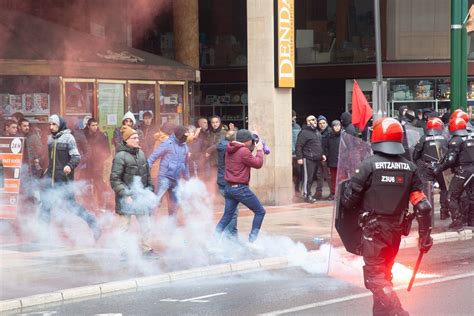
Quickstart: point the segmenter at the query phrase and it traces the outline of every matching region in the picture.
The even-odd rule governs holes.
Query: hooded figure
[[[170,216],[175,216],[177,211],[177,197],[175,188],[178,186],[178,180],[182,178],[189,179],[190,176],[188,166],[188,146],[186,145],[186,141],[189,134],[187,129],[183,126],[176,126],[174,133],[157,148],[153,152],[148,159],[148,163],[151,168],[157,159],[161,158],[158,178],[157,195],[160,202],[166,192],[168,192],[170,198],[168,211]]]
[[[96,241],[100,236],[101,231],[94,216],[89,213],[75,200],[74,189],[71,185],[67,186],[65,184],[71,184],[74,179],[74,169],[79,165],[81,157],[77,148],[75,138],[67,128],[65,120],[61,117],[57,115],[52,115],[49,120],[51,134],[48,139],[48,150],[49,164],[45,176],[50,181],[41,196],[42,202],[39,217],[42,222],[49,224],[51,216],[51,210],[57,203],[61,203],[61,209],[69,211],[82,218],[89,226],[93,232]]]
[[[347,134],[351,135],[356,137],[357,135],[356,129],[352,123],[352,116],[349,112],[345,112],[341,114],[341,121],[343,129]]]
[[[123,139],[120,130],[122,126],[127,125],[133,129],[135,129],[136,125],[136,120],[134,114],[129,111],[124,114],[124,115],[121,122],[121,126],[118,127],[114,130],[112,142],[113,142],[116,152],[117,152],[120,146]],[[137,130],[137,132],[140,138],[140,142],[143,142],[143,133],[141,130]]]

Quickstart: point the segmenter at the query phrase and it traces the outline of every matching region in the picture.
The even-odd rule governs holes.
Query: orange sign
[[[16,137],[0,137],[0,219],[15,219],[17,211],[20,189],[20,182],[21,168],[24,146],[24,139]]]
[[[286,88],[295,88],[295,50],[294,27],[294,0],[275,0],[275,12],[276,16],[275,19],[276,49],[275,56],[277,61],[276,70],[276,86]]]

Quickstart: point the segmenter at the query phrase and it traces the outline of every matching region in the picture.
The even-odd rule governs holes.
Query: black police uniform
[[[418,175],[416,165],[412,162],[399,155],[391,155],[375,152],[375,154],[363,161],[351,179],[347,190],[341,198],[341,202],[346,209],[359,208],[362,213],[360,223],[363,231],[362,236],[362,253],[365,264],[363,268],[365,287],[372,292],[374,301],[373,310],[373,315],[409,315],[403,309],[399,300],[392,288],[392,277],[391,270],[400,245],[401,236],[409,234],[409,224],[407,230],[407,221],[411,224],[411,220],[406,220],[409,200],[412,192],[422,191],[422,182]],[[416,210],[418,221],[423,218],[423,225],[420,224],[420,238],[423,238],[421,227],[428,228],[431,222],[431,206],[426,202],[429,207]],[[424,232],[429,235],[429,229]]]
[[[469,193],[474,192],[472,187],[474,181],[473,177],[474,169],[474,138],[469,135],[464,136],[454,135],[449,142],[448,150],[439,165],[434,168],[434,173],[439,174],[446,169],[451,168],[454,174],[448,192],[448,200],[450,213],[453,221],[448,227],[455,230],[462,229],[463,223],[463,215],[460,207],[459,200],[465,189]],[[470,213],[472,213],[473,196],[473,194],[468,194],[469,198],[469,205]]]
[[[435,130],[428,130],[426,135],[422,136],[415,147],[413,153],[413,161],[417,164],[420,176],[423,183],[424,193],[429,197],[428,193],[432,192],[429,182],[438,182],[440,190],[440,200],[441,208],[440,212],[441,219],[445,219],[449,217],[449,213],[448,192],[445,180],[441,173],[434,175],[432,171],[434,165],[439,162],[447,151],[448,145],[447,139],[442,135],[435,135],[438,134]]]

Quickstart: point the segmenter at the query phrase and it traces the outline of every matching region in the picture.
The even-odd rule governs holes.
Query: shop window
[[[304,0],[295,2],[296,52],[296,64],[339,63],[356,63],[371,62],[375,61],[374,10],[372,0],[352,0],[344,1],[322,0]]]
[[[202,68],[223,67],[245,67],[247,64],[247,27],[246,0],[240,0],[225,1],[217,0],[203,0],[199,2],[199,12],[200,14],[199,23],[200,37],[199,35],[200,53],[200,64]]]
[[[92,115],[93,104],[94,96],[94,82],[64,82],[65,96],[65,115]]]
[[[450,78],[411,78],[409,79],[388,79],[389,87],[388,97],[390,106],[391,114],[394,116],[398,115],[398,110],[403,104],[415,112],[418,110],[429,109],[439,112],[442,115],[450,110]],[[474,104],[474,78],[468,78],[467,87],[467,93],[468,111]]]
[[[47,122],[48,117],[51,113],[59,110],[59,88],[57,84],[58,77],[32,76],[0,76],[0,114],[6,117],[10,116],[16,112],[20,112],[26,116],[31,122]]]
[[[160,83],[160,116],[161,120],[160,122],[161,126],[163,123],[170,122],[181,126],[184,122],[183,112],[184,110],[184,84],[176,84]]]
[[[203,84],[196,90],[195,99],[195,107],[194,111],[195,115],[195,122],[200,117],[210,118],[211,116],[216,115],[220,116],[223,124],[227,125],[232,122],[237,128],[246,128],[247,124],[248,103],[247,84],[239,83],[230,83],[228,84]]]
[[[139,120],[142,120],[144,111],[151,111],[155,116],[155,82],[149,83],[130,83],[129,85],[130,91],[129,96],[130,100],[129,101],[130,109]]]

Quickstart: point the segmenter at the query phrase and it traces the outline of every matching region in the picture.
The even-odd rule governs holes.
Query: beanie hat
[[[236,141],[239,142],[245,142],[249,140],[253,140],[253,138],[252,134],[249,130],[245,129],[241,129],[237,131],[236,136]]]
[[[61,131],[67,128],[67,126],[65,120],[60,116],[56,114],[53,114],[53,115],[49,117],[48,122],[51,123],[55,124],[55,125],[59,126],[59,131]]]
[[[331,122],[331,126],[334,127],[336,125],[341,125],[341,122],[338,120],[334,120]]]
[[[132,135],[137,134],[138,134],[137,131],[126,125],[125,125],[121,127],[120,132],[122,133],[122,137],[124,141],[128,140]]]
[[[55,115],[50,116],[48,122],[48,123],[52,123],[58,126],[60,126],[60,119],[58,115],[54,114]]]
[[[188,129],[185,127],[181,125],[175,127],[174,132],[175,136],[179,139],[179,138],[183,137],[183,136],[187,131],[188,133]]]
[[[318,122],[322,120],[326,121],[327,122],[328,122],[327,118],[325,116],[321,115],[319,115],[317,120]]]

